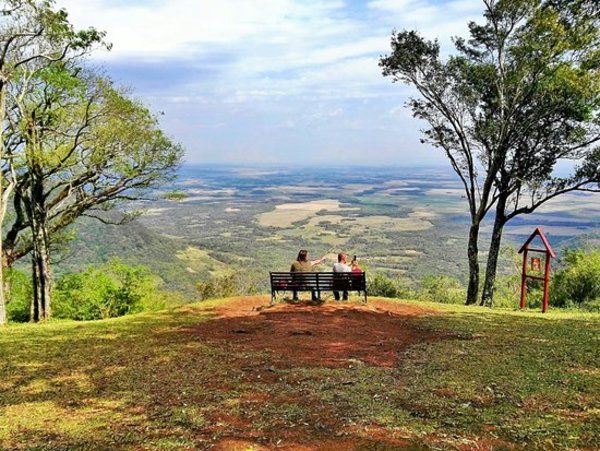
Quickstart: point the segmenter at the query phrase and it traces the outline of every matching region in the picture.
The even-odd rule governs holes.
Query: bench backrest
[[[270,277],[272,290],[324,290],[341,290],[366,291],[366,276],[364,272],[351,272],[345,273],[323,272],[271,272]]]

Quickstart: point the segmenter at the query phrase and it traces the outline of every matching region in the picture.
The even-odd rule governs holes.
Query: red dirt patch
[[[203,433],[215,450],[243,450],[328,451],[421,449],[409,438],[405,438],[379,424],[367,424],[357,420],[359,412],[344,409],[344,400],[313,393],[310,387],[330,384],[329,378],[317,371],[308,375],[292,371],[297,367],[357,368],[364,364],[393,369],[403,351],[414,344],[449,338],[449,335],[420,328],[413,316],[435,314],[435,310],[374,298],[366,305],[350,302],[328,302],[321,305],[279,303],[271,307],[267,296],[232,299],[208,310],[200,306],[203,313],[209,312],[213,317],[184,330],[185,339],[210,344],[224,352],[221,357],[223,365],[240,370],[233,372],[241,384],[235,390],[236,407],[219,409],[207,416]],[[203,387],[217,387],[223,392],[222,380],[217,377],[205,383]],[[354,385],[354,380],[342,378],[335,384]],[[368,400],[364,408],[370,409]],[[386,370],[380,373],[394,373]]]
[[[394,441],[392,445],[386,441],[384,445],[380,442],[364,439],[324,439],[317,442],[313,441],[304,443],[296,443],[298,442],[276,444],[276,445],[267,447],[248,441],[230,438],[226,438],[217,443],[212,449],[216,451],[265,451],[275,449],[282,451],[354,451],[358,449],[365,450],[377,449],[393,451],[392,450],[406,449],[415,450],[415,446],[408,442]]]
[[[393,367],[396,362],[397,354],[411,345],[442,338],[427,331],[418,329],[407,321],[407,317],[424,314],[432,314],[432,310],[375,299],[367,305],[349,303],[331,303],[315,306],[304,304],[279,304],[268,307],[266,297],[248,297],[232,301],[215,309],[216,319],[195,326],[190,332],[207,342],[222,341],[244,348],[271,351],[280,363],[287,364],[297,363],[308,366],[342,367],[365,362],[376,366]]]

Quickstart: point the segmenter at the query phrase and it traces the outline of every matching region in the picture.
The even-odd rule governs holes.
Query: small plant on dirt
[[[197,291],[201,300],[220,298],[243,295],[254,295],[260,292],[263,280],[255,275],[248,273],[235,272],[226,275],[215,277],[206,282],[199,282],[196,286]]]
[[[31,277],[24,272],[11,268],[5,274],[5,282],[7,298],[7,315],[10,322],[27,322],[30,320],[31,308],[31,302],[33,295]]]

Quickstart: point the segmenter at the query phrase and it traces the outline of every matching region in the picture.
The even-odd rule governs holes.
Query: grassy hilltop
[[[266,308],[267,297],[245,297],[184,306],[176,309],[87,323],[65,322],[12,326],[0,331],[0,449],[198,449],[216,445],[216,449],[262,450],[267,449],[436,449],[595,448],[600,431],[600,315],[560,312],[543,315],[537,312],[490,311],[486,309],[375,299],[367,305],[329,303],[319,306],[281,304]]]

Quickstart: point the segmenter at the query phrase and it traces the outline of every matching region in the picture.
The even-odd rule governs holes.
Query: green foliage
[[[131,313],[162,308],[166,305],[158,290],[158,279],[144,266],[129,266],[117,259],[112,259],[105,265],[98,267],[91,266],[81,272],[65,274],[57,282],[54,292],[54,315],[58,318],[68,318],[76,320],[94,320],[121,316]]]
[[[521,287],[522,254],[518,254],[518,248],[514,246],[508,245],[500,248],[500,263],[504,269],[502,276],[496,277],[494,285],[493,306],[503,308],[515,308],[519,306]],[[529,301],[537,297],[536,293],[532,293],[533,295]],[[536,289],[533,285],[529,288]]]
[[[179,190],[174,190],[168,192],[164,194],[164,198],[167,200],[176,201],[180,201],[186,199],[189,195],[183,191]]]
[[[517,216],[531,213],[547,201],[567,192],[596,186],[600,180],[600,153],[597,147],[600,138],[597,133],[600,90],[598,2],[591,0],[513,0],[509,1],[485,1],[484,23],[469,22],[470,38],[455,38],[456,53],[447,58],[440,57],[440,43],[426,40],[413,30],[393,31],[391,42],[392,53],[380,59],[383,75],[413,86],[419,94],[408,102],[414,116],[428,123],[422,141],[442,149],[464,185],[473,227],[469,236],[470,266],[469,304],[476,302],[478,267],[476,257],[479,226],[495,204],[497,211],[488,260],[483,301],[491,304],[497,256],[504,225]],[[555,167],[560,162],[570,160],[573,167],[569,176],[557,177]]]
[[[555,273],[552,281],[550,300],[551,304],[560,307],[581,307],[592,310],[600,311],[600,249],[596,249],[590,251],[576,250],[568,251],[563,260],[564,267]]]
[[[64,64],[33,73],[23,70],[15,81],[15,87],[9,91],[8,126],[5,131],[8,142],[24,143],[11,148],[13,162],[19,167],[16,184],[30,184],[36,188],[27,190],[27,195],[18,195],[13,198],[15,216],[4,244],[7,251],[12,251],[15,258],[21,258],[34,248],[33,241],[20,239],[28,234],[32,222],[29,212],[38,212],[44,221],[40,226],[46,230],[53,245],[62,240],[62,232],[83,214],[108,220],[99,210],[110,210],[148,193],[148,191],[173,178],[183,153],[181,146],[173,142],[160,130],[158,120],[143,104],[128,97],[125,90],[114,86],[111,81],[84,68]],[[123,221],[136,215],[130,212],[123,216]],[[53,184],[43,184],[51,177]],[[25,132],[31,128],[35,133]],[[74,191],[73,186],[82,187]],[[36,119],[29,125],[30,118]]]
[[[494,296],[494,306],[502,308],[514,308],[519,306],[521,285],[521,274],[514,274],[498,277],[496,278]]]
[[[33,296],[32,291],[31,277],[24,272],[11,268],[4,273],[7,290],[5,291],[7,303],[7,316],[9,321],[16,322],[29,322],[31,313],[31,301]]]
[[[206,282],[199,282],[196,286],[199,296],[201,300],[242,295],[254,295],[260,293],[263,280],[260,274],[241,271],[215,277]]]
[[[424,300],[442,303],[457,304],[464,304],[466,297],[466,290],[459,281],[451,277],[444,275],[439,276],[429,275],[423,278],[421,282],[421,290],[419,294],[420,298]]]
[[[185,293],[190,296],[195,295],[195,286],[198,276],[186,270],[187,262],[176,256],[187,247],[184,242],[166,236],[143,226],[139,219],[119,225],[105,224],[93,219],[85,217],[77,219],[76,226],[76,239],[69,244],[71,253],[67,258],[56,263],[56,273],[76,272],[81,268],[92,264],[97,265],[104,264],[113,257],[126,256],[126,263],[133,265],[142,264],[148,267],[152,273],[158,274],[165,283],[164,288],[170,290],[177,290]]]
[[[390,298],[410,298],[413,294],[408,284],[404,279],[398,278],[391,278],[381,273],[376,273],[372,276],[368,274],[367,279],[367,287],[369,295],[374,296],[380,296]]]

